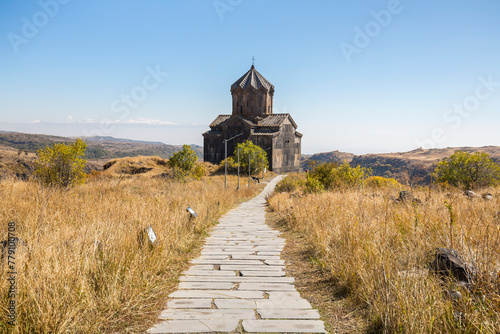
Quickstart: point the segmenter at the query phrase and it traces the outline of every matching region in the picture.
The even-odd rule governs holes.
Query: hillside
[[[310,161],[315,160],[321,162],[340,162],[345,159],[353,166],[369,167],[373,170],[373,175],[389,177],[395,178],[402,182],[416,184],[429,184],[431,181],[431,174],[439,161],[452,155],[455,151],[459,150],[466,151],[470,153],[477,152],[483,152],[488,153],[495,162],[500,163],[500,147],[494,146],[487,146],[485,147],[465,147],[434,149],[418,149],[407,152],[390,153],[357,155],[352,155],[352,159],[348,159],[350,153],[344,153],[336,151],[326,153],[316,154],[303,162],[303,166],[307,166]]]
[[[0,132],[0,177],[4,177],[8,175],[14,175],[23,178],[30,174],[34,168],[34,162],[36,158],[36,151],[54,143],[72,143],[76,139],[72,138],[46,135],[41,135],[10,132]],[[83,137],[88,146],[85,157],[88,162],[86,169],[88,173],[92,170],[100,170],[106,162],[112,159],[127,157],[148,156],[157,156],[164,159],[168,159],[172,154],[182,149],[181,145],[169,145],[158,142],[152,142],[138,141],[108,137]],[[196,145],[191,145],[191,148],[195,151],[199,158],[202,158],[203,148]]]
[[[108,137],[82,137],[88,145],[86,156],[87,159],[110,159],[123,157],[146,156],[159,156],[163,158],[167,158],[174,153],[182,149],[182,145],[169,145],[158,142],[152,142],[138,141]],[[74,141],[74,138],[20,133],[12,132],[0,132],[0,146],[9,147],[13,149],[27,151],[33,153],[40,149],[57,142],[64,142],[69,143]],[[203,152],[203,148],[196,145],[190,145],[201,159]]]
[[[350,162],[355,155],[351,153],[341,152],[337,150],[331,152],[317,153],[311,156],[304,156],[302,162],[302,170],[306,170],[310,161],[315,161],[318,163],[330,162],[341,163],[345,161]]]

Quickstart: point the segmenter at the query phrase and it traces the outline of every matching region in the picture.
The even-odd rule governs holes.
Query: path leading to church
[[[265,197],[270,194],[281,177],[277,177],[268,184],[261,194],[224,215],[207,240],[200,257],[192,261],[193,266],[180,277],[179,289],[170,295],[171,299],[160,316],[161,322],[149,330],[148,333],[207,333],[215,332],[240,333],[326,333],[318,312],[306,300],[301,298],[294,285],[294,278],[287,276],[284,261],[279,258],[286,241],[279,237],[279,232],[265,225]]]

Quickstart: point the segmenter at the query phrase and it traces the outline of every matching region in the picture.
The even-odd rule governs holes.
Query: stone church
[[[273,106],[274,86],[259,73],[252,64],[251,69],[240,78],[231,86],[232,104],[232,115],[219,115],[210,125],[210,130],[204,133],[204,161],[217,164],[224,160],[224,139],[229,139],[241,133],[242,135],[228,142],[228,156],[232,155],[237,144],[250,140],[267,152],[270,170],[277,173],[300,172],[301,150],[301,142],[302,134],[296,131],[297,125],[288,113],[273,114]]]

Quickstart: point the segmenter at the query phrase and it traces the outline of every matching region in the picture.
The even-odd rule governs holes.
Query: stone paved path
[[[294,278],[286,276],[284,261],[280,259],[280,254],[285,244],[285,240],[279,237],[279,232],[265,225],[265,198],[274,188],[280,176],[269,183],[261,194],[224,215],[207,240],[200,257],[192,261],[192,266],[180,279],[179,289],[170,295],[171,299],[159,317],[164,321],[149,329],[147,333],[189,333],[238,332],[242,330],[249,333],[326,333],[318,312],[305,300],[301,298],[294,285]]]

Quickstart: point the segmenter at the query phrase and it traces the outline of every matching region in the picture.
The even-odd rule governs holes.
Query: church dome
[[[251,88],[258,90],[263,88],[267,91],[274,92],[274,86],[267,80],[256,70],[254,65],[252,65],[251,69],[247,72],[240,78],[236,82],[232,84],[231,88],[231,92],[235,91],[239,87],[244,90],[247,90]]]

